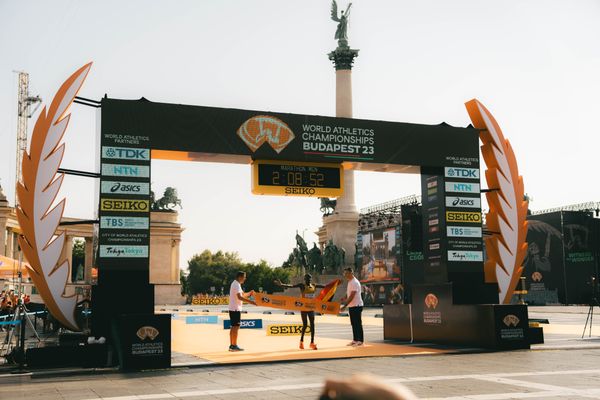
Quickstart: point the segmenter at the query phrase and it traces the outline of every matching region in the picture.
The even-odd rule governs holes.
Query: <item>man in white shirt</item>
[[[344,277],[348,280],[347,289],[347,294],[341,300],[342,304],[341,311],[348,307],[349,314],[353,333],[353,341],[348,344],[350,346],[356,346],[354,347],[362,346],[364,341],[364,337],[362,323],[362,319],[363,301],[361,295],[361,285],[357,278],[354,276],[352,268],[346,268],[344,271]]]
[[[256,303],[247,297],[254,295],[254,291],[244,293],[241,286],[246,280],[246,273],[242,271],[236,273],[235,280],[230,284],[229,301],[229,307],[228,307],[231,325],[230,330],[230,342],[229,351],[244,351],[237,344],[238,333],[240,328],[242,306],[243,302],[250,303],[256,305]]]

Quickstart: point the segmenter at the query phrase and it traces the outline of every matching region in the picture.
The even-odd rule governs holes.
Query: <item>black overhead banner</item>
[[[467,166],[479,162],[478,131],[471,128],[456,128],[445,124],[427,125],[329,117],[160,103],[156,103],[145,100],[122,100],[103,98],[102,103],[102,123],[103,141],[108,139],[121,146],[137,146],[136,137],[148,138],[152,149],[159,150],[241,156],[246,156],[253,159],[264,159],[339,163],[345,161],[420,166]]]

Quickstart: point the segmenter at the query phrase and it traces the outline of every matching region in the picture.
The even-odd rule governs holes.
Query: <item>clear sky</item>
[[[493,113],[514,148],[527,193],[533,197],[532,210],[599,199],[600,139],[597,124],[600,108],[600,2],[593,0],[466,0],[440,1],[354,0],[349,27],[350,46],[361,49],[353,70],[354,117],[358,118],[430,124],[469,125],[469,119],[463,103],[477,97]],[[105,93],[114,98],[135,99],[143,96],[152,101],[335,116],[335,72],[326,54],[335,48],[334,33],[337,24],[330,20],[329,0],[180,1],[0,1],[0,183],[12,204],[14,192],[17,84],[15,69],[29,72],[31,92],[49,102],[62,82],[87,61],[95,62],[80,95],[99,100]],[[310,246],[321,223],[318,199],[252,196],[250,192],[250,167],[242,165],[153,161],[153,189],[160,194],[167,185],[176,187],[184,204],[179,217],[185,228],[181,250],[181,265],[202,249],[237,251],[245,261],[265,260],[279,266],[293,248],[296,229],[303,234]],[[62,168],[94,171],[96,111],[74,104],[70,126],[65,136],[66,150]],[[418,175],[360,173],[356,177],[356,197],[359,208],[420,192]],[[60,195],[67,197],[66,216],[93,218],[97,206],[92,179],[67,176]]]

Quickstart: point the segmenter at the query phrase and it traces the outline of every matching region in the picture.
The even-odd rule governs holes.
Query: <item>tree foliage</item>
[[[247,273],[247,279],[243,286],[246,291],[261,289],[265,292],[271,293],[279,289],[273,282],[276,278],[286,282],[290,280],[290,271],[280,268],[272,268],[266,261],[262,260],[256,264],[242,262],[237,253],[224,252],[220,251],[213,253],[209,250],[205,250],[200,254],[193,256],[188,262],[188,274],[185,280],[185,293],[191,296],[200,293],[212,293],[212,286],[216,294],[221,294],[221,290],[227,295],[231,283],[235,277],[236,272],[243,271]]]

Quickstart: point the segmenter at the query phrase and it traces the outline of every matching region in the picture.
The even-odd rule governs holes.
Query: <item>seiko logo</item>
[[[481,213],[477,212],[455,212],[448,211],[446,214],[446,221],[451,222],[479,223],[481,222]]]
[[[280,335],[284,336],[295,335],[300,335],[302,332],[302,324],[291,324],[289,325],[269,325],[267,328],[267,335]],[[310,334],[310,326],[307,326],[306,329],[305,334]]]
[[[313,188],[299,187],[285,187],[285,194],[295,194],[310,195],[314,195],[315,193],[315,189]]]
[[[480,175],[479,173],[479,169],[473,168],[465,168],[445,167],[445,177],[458,178],[475,179],[479,179]]]
[[[102,158],[109,159],[121,159],[144,160],[150,160],[150,149],[132,148],[126,148],[114,147],[102,146]]]
[[[480,193],[480,185],[477,183],[473,183],[451,182],[445,182],[445,188],[446,192],[465,193]]]
[[[147,212],[149,208],[149,201],[145,200],[107,199],[103,199],[101,203],[101,211],[115,211],[138,212]]]
[[[480,198],[461,197],[446,197],[446,207],[471,208],[480,208],[481,206]]]

